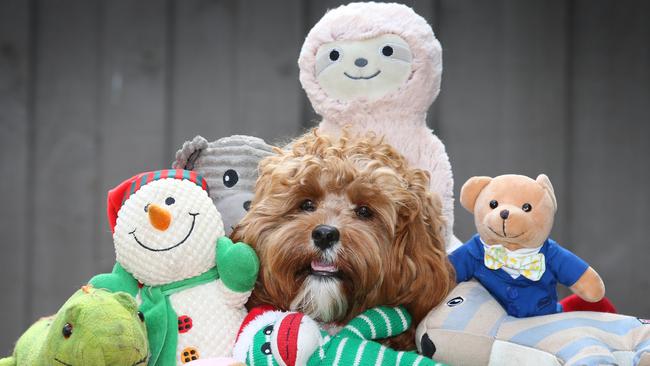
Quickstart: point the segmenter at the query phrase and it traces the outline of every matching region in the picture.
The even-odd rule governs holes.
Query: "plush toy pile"
[[[130,295],[121,292],[113,293],[85,286],[68,299],[55,315],[41,319],[31,326],[18,341],[12,357],[1,359],[0,366],[68,365],[147,365],[148,357],[148,343],[143,314],[139,311],[136,303]]]
[[[19,338],[12,356],[0,360],[0,366],[59,365],[157,365],[234,366],[441,365],[431,358],[454,365],[534,366],[613,365],[650,366],[650,321],[630,316],[582,310],[616,311],[606,298],[604,283],[593,267],[549,238],[557,205],[551,181],[543,174],[534,179],[518,175],[470,178],[461,189],[461,204],[474,215],[478,233],[462,247],[453,234],[453,176],[445,146],[426,124],[427,111],[441,90],[442,48],[427,21],[404,4],[350,3],[327,12],[308,33],[299,55],[300,81],[315,111],[322,117],[317,132],[332,137],[377,134],[406,158],[405,163],[430,172],[430,190],[441,199],[444,222],[427,224],[427,230],[441,232],[438,248],[446,241],[458,284],[418,325],[415,339],[419,353],[393,350],[379,343],[400,334],[411,343],[411,315],[402,307],[368,306],[350,315],[348,324],[331,323],[329,332],[303,313],[277,311],[272,307],[258,307],[247,313],[245,306],[257,279],[260,263],[254,250],[245,243],[233,243],[228,237],[252,205],[260,160],[274,154],[274,148],[257,137],[236,135],[209,142],[199,135],[183,144],[170,169],[142,173],[124,181],[108,193],[108,214],[117,260],[112,272],[95,276],[52,316],[38,320]],[[390,286],[389,300],[408,306],[397,290],[414,290],[413,277],[435,285],[441,299],[447,291],[433,275],[423,276],[423,269],[444,267],[419,265],[401,250],[390,256],[413,276],[405,277],[408,285]],[[339,239],[339,231],[313,232],[304,244],[331,248]],[[338,267],[314,260],[309,267],[324,276],[338,276]],[[558,303],[556,283],[568,286],[576,295]],[[432,297],[422,293],[420,310],[411,312],[418,319],[429,310]],[[353,216],[372,224],[371,208],[363,206]],[[299,206],[305,212],[316,210],[311,196]],[[449,266],[444,251],[437,248],[436,262]],[[420,248],[428,246],[421,236],[410,230]],[[354,286],[348,286],[346,295],[364,297]],[[421,182],[418,186],[429,201],[433,197]],[[414,205],[400,204],[410,210],[406,216],[415,216]],[[309,302],[323,294],[309,292]],[[284,285],[279,297],[287,298]],[[276,229],[277,221],[267,220]],[[282,273],[292,273],[282,265]]]

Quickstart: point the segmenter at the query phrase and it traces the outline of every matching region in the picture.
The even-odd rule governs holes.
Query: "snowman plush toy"
[[[244,306],[257,278],[259,261],[252,248],[242,243],[233,244],[225,235],[221,216],[208,195],[206,181],[195,172],[174,169],[142,173],[123,182],[108,193],[108,215],[113,236],[117,260],[112,273],[95,276],[90,282],[94,287],[127,292],[137,298],[147,326],[150,348],[150,365],[180,365],[199,359],[230,356],[239,327],[247,312]]]

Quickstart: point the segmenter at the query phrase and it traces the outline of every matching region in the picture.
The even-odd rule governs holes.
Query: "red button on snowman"
[[[189,348],[196,350],[197,357],[217,357],[230,355],[238,328],[246,313],[244,306],[256,279],[259,263],[253,249],[242,243],[233,244],[225,235],[220,214],[208,196],[206,181],[194,172],[182,170],[163,170],[140,174],[124,182],[109,192],[108,201],[109,221],[114,232],[113,236],[117,262],[112,273],[94,277],[90,282],[96,287],[128,292],[137,297],[146,320],[149,335],[151,356],[149,365],[184,364],[183,351]],[[179,327],[181,319],[188,327]]]

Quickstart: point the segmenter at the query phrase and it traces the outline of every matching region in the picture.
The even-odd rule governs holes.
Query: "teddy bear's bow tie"
[[[488,269],[497,270],[502,268],[507,272],[512,275],[517,273],[533,281],[537,281],[541,278],[545,271],[545,258],[544,254],[540,253],[525,255],[513,255],[514,253],[508,252],[502,245],[493,245],[485,248],[484,264]]]

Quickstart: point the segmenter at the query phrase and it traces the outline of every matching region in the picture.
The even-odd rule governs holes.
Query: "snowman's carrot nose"
[[[171,213],[167,210],[159,206],[151,203],[148,207],[148,214],[151,225],[155,228],[159,230],[163,231],[167,230],[171,222],[172,217]]]

